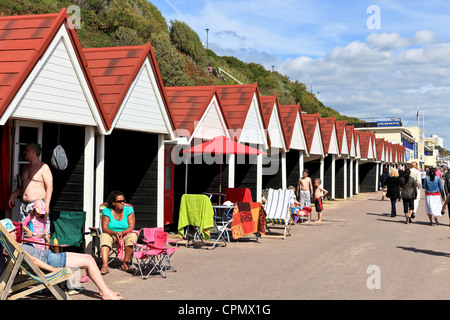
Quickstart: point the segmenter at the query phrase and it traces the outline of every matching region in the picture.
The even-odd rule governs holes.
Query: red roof
[[[376,141],[376,147],[377,155],[377,159],[382,160],[383,160],[383,149],[385,144],[384,141],[385,141],[384,138],[377,138]]]
[[[369,132],[359,132],[360,141],[361,157],[361,158],[366,159],[368,158],[369,150],[370,147],[372,147],[370,144],[372,138],[372,134]]]
[[[229,125],[229,127],[232,131],[232,136],[238,140],[239,140],[240,134],[242,130],[255,93],[257,98],[260,110],[259,111],[261,115],[264,128],[267,127],[263,117],[262,112],[258,87],[256,83],[249,85],[222,85],[216,86],[216,88],[224,113]]]
[[[307,143],[308,153],[310,153],[313,141],[316,128],[318,123],[319,123],[319,131],[321,125],[319,121],[320,116],[318,112],[317,114],[303,114],[302,117],[306,143]]]
[[[200,121],[211,101],[217,94],[214,86],[185,86],[183,87],[166,87],[165,91],[169,105],[170,112],[174,123],[175,129],[184,129],[189,131],[190,135],[192,135],[195,129],[195,123]],[[220,108],[222,111],[220,100],[217,99]],[[224,118],[226,126],[228,127],[226,120]]]
[[[97,95],[95,89],[91,84],[89,72],[85,67],[86,61],[77,36],[68,16],[66,9],[62,9],[60,13],[54,14],[30,15],[18,16],[0,17],[0,116],[4,113],[11,102],[39,60],[43,55],[59,29],[64,25],[68,33],[74,49],[78,57],[87,82],[95,100]]]
[[[301,116],[301,108],[299,103],[296,105],[288,105],[280,106],[280,115],[283,126],[285,138],[286,138],[286,149],[289,151],[292,140],[294,130],[297,117],[297,113]]]
[[[324,149],[324,154],[327,155],[328,153],[331,141],[332,134],[334,127],[335,121],[335,117],[331,118],[320,118],[320,124],[323,143]]]
[[[167,100],[165,95],[163,82],[153,51],[151,44],[147,43],[146,45],[139,46],[117,47],[97,48],[83,49],[87,58],[92,76],[98,91],[101,103],[101,108],[110,128],[128,91],[130,86],[135,79],[146,58],[149,57],[163,101],[171,123],[173,124],[167,105]]]

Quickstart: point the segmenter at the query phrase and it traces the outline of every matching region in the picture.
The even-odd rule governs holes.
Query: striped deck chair
[[[61,300],[70,300],[70,298],[62,289],[58,287],[58,284],[67,280],[73,275],[70,268],[64,268],[55,272],[44,274],[34,263],[24,250],[4,227],[1,223],[0,226],[0,241],[5,251],[9,258],[9,262],[6,268],[0,278],[0,299],[4,300],[8,299],[13,300],[21,298],[46,288],[49,289],[56,299]],[[24,280],[20,282],[15,279],[20,269],[26,276]]]
[[[290,208],[290,201],[292,197],[295,197],[295,194],[293,190],[280,190],[269,189],[265,209],[267,215],[266,218],[266,228],[270,234],[271,232],[270,228],[278,228],[274,225],[282,225],[284,229],[283,234],[278,236],[285,239],[287,235],[291,236],[290,229],[292,222]],[[268,236],[267,232],[265,236]]]

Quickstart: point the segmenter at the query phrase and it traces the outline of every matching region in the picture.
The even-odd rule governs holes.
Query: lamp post
[[[209,49],[208,44],[208,36],[209,28],[206,28],[207,38],[206,45],[207,49]]]

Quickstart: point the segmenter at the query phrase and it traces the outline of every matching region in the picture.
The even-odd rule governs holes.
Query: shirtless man
[[[29,164],[24,167],[21,177],[21,184],[17,190],[10,195],[9,202],[10,207],[14,207],[14,199],[19,196],[21,196],[20,214],[20,221],[23,221],[27,215],[31,212],[34,203],[38,200],[44,200],[48,208],[49,208],[51,198],[53,190],[53,180],[51,171],[48,165],[41,161],[40,161],[39,157],[41,154],[41,149],[39,145],[35,143],[29,143],[24,150],[24,158],[29,161]],[[49,210],[47,210],[46,217],[48,223],[48,216]]]
[[[303,176],[299,180],[297,188],[297,196],[299,196],[300,202],[302,206],[311,207],[311,197],[313,193],[313,188],[311,179],[308,175],[310,170],[306,169],[305,169],[302,174]]]

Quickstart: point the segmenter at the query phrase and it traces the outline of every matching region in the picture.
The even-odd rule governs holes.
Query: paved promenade
[[[356,300],[450,299],[450,288],[447,284],[450,280],[450,233],[448,213],[440,219],[440,226],[429,226],[425,210],[423,192],[420,207],[412,224],[406,225],[401,201],[397,203],[398,217],[390,218],[390,201],[381,201],[381,192],[360,194],[351,199],[325,202],[323,223],[296,224],[292,229],[292,236],[285,239],[261,238],[260,243],[250,242],[232,242],[225,248],[220,247],[210,251],[181,247],[171,259],[178,272],[168,271],[166,280],[157,275],[144,280],[114,269],[104,277],[109,286],[128,300],[162,299],[167,300],[276,300],[333,299]],[[98,300],[96,288],[89,282],[84,293],[72,296],[73,300]],[[313,220],[317,217],[314,211]]]

